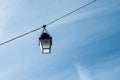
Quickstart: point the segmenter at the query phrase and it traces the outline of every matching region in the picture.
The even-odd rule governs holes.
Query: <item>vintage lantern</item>
[[[46,28],[46,25],[43,26],[44,28],[40,37],[39,38],[39,45],[41,48],[43,54],[49,54],[51,51],[52,42],[52,38],[48,32]]]

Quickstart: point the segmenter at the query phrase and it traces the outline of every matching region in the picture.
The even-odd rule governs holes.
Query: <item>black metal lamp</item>
[[[44,24],[43,28],[44,27],[43,31],[40,37],[39,38],[39,45],[41,48],[43,54],[49,54],[51,51],[52,42],[52,38],[48,33],[45,27],[46,27]]]

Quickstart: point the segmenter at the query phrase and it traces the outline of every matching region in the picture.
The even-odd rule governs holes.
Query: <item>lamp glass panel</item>
[[[43,53],[50,53],[50,49],[43,49]]]
[[[42,48],[50,48],[51,45],[50,40],[51,39],[43,39],[42,38],[41,43]]]

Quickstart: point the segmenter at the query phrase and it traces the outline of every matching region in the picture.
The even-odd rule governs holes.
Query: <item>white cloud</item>
[[[1,2],[0,7],[0,38],[3,38],[4,30],[5,27],[7,22],[8,17],[10,14],[9,9],[9,5],[6,3],[3,2],[5,1]]]
[[[85,68],[79,65],[78,64],[77,69],[78,75],[80,79],[81,80],[92,80],[91,76],[88,70]]]
[[[102,12],[105,12],[106,10],[110,9],[110,7],[95,8],[95,9],[90,9],[90,10],[88,10],[86,9],[84,10],[84,8],[83,9],[84,11],[82,11],[80,10],[70,15],[69,15],[51,25],[54,26],[54,27],[51,28],[54,28],[55,26],[59,26],[59,25],[68,24],[68,23],[72,23],[72,22],[78,21],[78,20],[82,20],[87,18],[91,18],[93,16],[97,14],[102,13]],[[56,16],[60,16],[60,17],[63,16],[65,14],[66,14],[71,11],[69,11],[63,14],[56,15]],[[55,19],[59,18],[59,17],[56,17]],[[76,8],[75,8],[76,9]],[[74,10],[74,9],[73,10]],[[54,15],[55,16],[55,15]]]
[[[10,78],[14,77],[12,76],[18,73],[19,72],[20,72],[23,67],[24,66],[22,66],[18,64],[14,64],[16,65],[11,65],[7,67],[0,69],[0,80],[8,80],[8,78]],[[9,80],[10,80],[11,79],[9,79]]]
[[[3,33],[3,26],[5,25],[4,21],[5,15],[6,17],[6,12],[4,10],[0,10],[0,37],[2,37]]]

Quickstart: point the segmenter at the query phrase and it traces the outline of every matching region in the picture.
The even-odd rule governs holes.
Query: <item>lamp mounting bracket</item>
[[[46,28],[47,25],[43,25],[43,29],[42,33],[46,32],[47,33],[49,34]]]
[[[44,30],[45,29],[47,25],[43,25]]]

